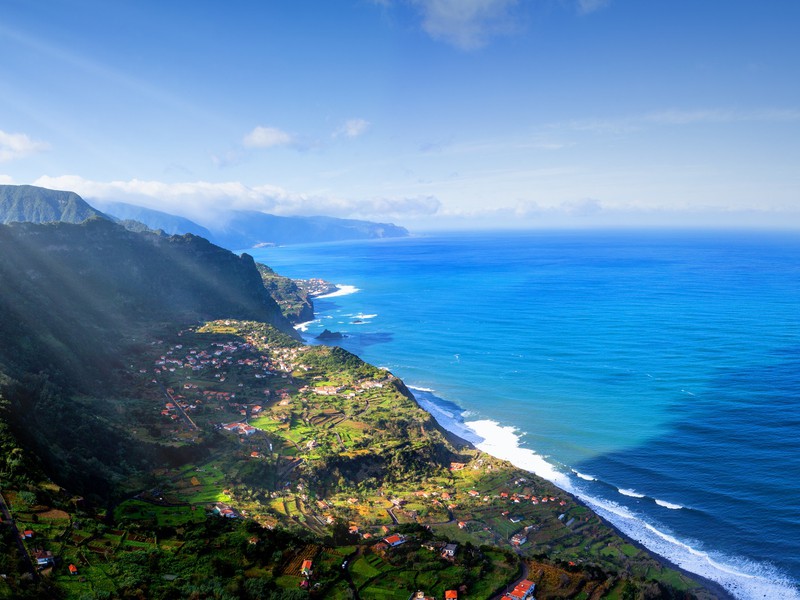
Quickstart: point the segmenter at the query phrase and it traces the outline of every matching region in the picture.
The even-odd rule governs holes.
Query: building
[[[32,555],[38,566],[44,566],[53,565],[55,560],[52,552],[39,549],[34,551]]]
[[[458,547],[458,545],[454,543],[450,543],[445,545],[444,549],[442,551],[442,557],[447,558],[454,558]]]
[[[215,504],[213,510],[214,514],[227,518],[238,518],[239,515],[233,508],[226,504],[221,502]]]
[[[383,541],[391,547],[395,547],[403,544],[406,540],[404,536],[400,534],[394,534],[383,539]]]
[[[534,588],[535,590],[535,584],[528,580],[523,580],[517,584],[513,590],[503,596],[502,600],[527,600],[533,598]]]
[[[304,560],[301,567],[301,572],[303,576],[310,577],[312,573],[312,566],[313,564],[311,560]]]

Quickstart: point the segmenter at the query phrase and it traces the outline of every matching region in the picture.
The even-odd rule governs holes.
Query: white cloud
[[[355,199],[290,192],[280,187],[271,185],[248,186],[240,182],[221,182],[215,183],[203,181],[175,183],[137,180],[102,182],[88,180],[78,176],[69,175],[56,177],[44,176],[35,181],[34,185],[55,189],[74,191],[91,203],[92,199],[126,202],[190,218],[212,229],[223,221],[228,210],[251,210],[286,216],[297,215],[311,216],[316,215],[377,220],[416,218],[437,214],[441,206],[439,200],[431,196]]]
[[[8,175],[0,174],[0,184],[6,185],[10,185],[13,184],[13,179],[12,177]]]
[[[432,38],[444,41],[461,49],[470,50],[484,46],[490,37],[515,31],[517,27],[511,14],[511,9],[518,4],[518,0],[411,0],[421,13],[423,21],[421,26]]]
[[[366,120],[358,118],[346,120],[334,133],[332,137],[344,136],[350,138],[354,138],[358,137],[366,132],[370,125],[370,122]]]
[[[262,148],[291,144],[294,138],[289,134],[277,128],[271,127],[256,126],[251,132],[244,136],[242,143],[245,147]]]
[[[603,8],[607,6],[610,2],[610,0],[577,0],[578,10],[580,14],[588,14],[594,12]]]
[[[0,162],[3,162],[25,157],[40,152],[48,150],[50,146],[47,143],[33,140],[27,135],[22,133],[6,133],[0,129]]]

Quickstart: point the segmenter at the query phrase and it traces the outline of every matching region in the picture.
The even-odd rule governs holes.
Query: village
[[[627,557],[642,562],[640,550],[621,541],[596,515],[553,486],[469,446],[453,447],[392,373],[369,366],[335,348],[303,346],[262,324],[219,320],[153,343],[145,362],[131,369],[139,381],[138,391],[151,404],[149,422],[134,431],[143,439],[186,449],[212,447],[215,451],[201,460],[163,466],[150,474],[150,484],[133,492],[100,519],[114,526],[103,526],[45,506],[30,506],[12,493],[12,503],[24,546],[36,570],[74,589],[114,587],[111,565],[120,556],[140,551],[178,552],[184,543],[180,533],[211,519],[248,532],[250,522],[267,531],[288,527],[306,531],[328,544],[308,542],[270,571],[284,587],[319,592],[324,585],[325,597],[398,598],[533,598],[547,598],[547,580],[573,581],[575,589],[612,592],[616,582],[599,577],[591,583],[569,574],[612,565]],[[412,452],[432,453],[450,457],[419,465]],[[406,464],[392,472],[392,457],[405,451],[416,472]],[[247,545],[257,549],[264,535],[247,535]],[[661,569],[655,561],[644,561],[648,569]]]

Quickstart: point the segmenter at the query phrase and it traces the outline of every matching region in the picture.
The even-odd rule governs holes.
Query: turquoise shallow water
[[[342,294],[316,300],[317,320],[307,326],[309,336],[328,328],[348,335],[340,344],[372,363],[387,367],[415,388],[419,400],[446,426],[468,436],[485,449],[541,473],[582,497],[621,529],[683,567],[718,581],[740,598],[795,598],[800,577],[800,296],[800,240],[797,235],[744,232],[551,232],[543,233],[462,233],[393,240],[285,247],[249,251],[258,260],[293,278],[322,277],[343,286]]]

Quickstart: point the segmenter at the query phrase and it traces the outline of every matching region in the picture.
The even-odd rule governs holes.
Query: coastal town
[[[130,371],[148,417],[133,432],[145,443],[160,442],[197,458],[157,469],[144,481],[131,482],[131,493],[100,518],[114,525],[102,528],[67,512],[26,502],[23,495],[10,493],[13,516],[34,576],[53,578],[72,589],[114,587],[107,565],[132,552],[178,553],[185,542],[180,533],[209,519],[247,533],[247,546],[256,551],[266,536],[248,526],[251,522],[265,532],[290,527],[330,543],[308,542],[294,549],[269,570],[286,586],[333,598],[500,598],[507,599],[563,597],[564,589],[593,598],[621,592],[624,580],[607,575],[622,559],[646,576],[667,571],[653,558],[621,538],[588,509],[552,485],[481,452],[441,430],[392,373],[366,364],[337,347],[305,346],[263,324],[223,320],[175,333],[171,338],[155,340]],[[694,584],[677,574],[669,576],[688,588]],[[193,449],[214,447],[213,454],[193,454]]]

